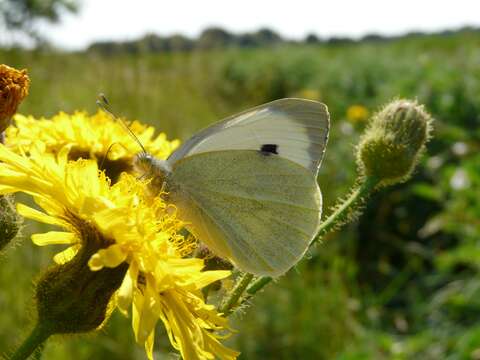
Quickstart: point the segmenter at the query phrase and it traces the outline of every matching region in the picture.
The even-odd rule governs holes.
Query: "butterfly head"
[[[171,168],[168,162],[157,158],[147,152],[141,152],[135,156],[133,164],[135,169],[144,176],[149,177],[159,177],[159,176],[163,178],[171,172]]]

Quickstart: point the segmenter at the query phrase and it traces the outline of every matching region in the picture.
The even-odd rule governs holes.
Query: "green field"
[[[480,359],[480,33],[466,31],[452,35],[402,38],[394,41],[336,45],[288,45],[259,49],[232,49],[174,54],[118,55],[111,57],[90,53],[69,54],[48,52],[0,51],[0,62],[19,68],[28,68],[32,83],[30,94],[20,108],[20,113],[49,117],[61,111],[85,110],[94,113],[96,94],[104,91],[117,113],[152,124],[172,138],[186,139],[199,129],[230,114],[274,99],[291,96],[312,98],[327,103],[332,119],[331,135],[325,160],[318,179],[323,193],[326,213],[355,181],[355,146],[366,122],[347,118],[348,109],[353,105],[362,105],[371,113],[395,97],[413,98],[424,104],[436,119],[434,137],[422,162],[410,181],[378,193],[367,204],[359,220],[325,239],[298,266],[258,295],[251,304],[234,316],[233,326],[238,332],[228,342],[242,353],[240,359]],[[49,265],[55,249],[34,247],[28,237],[36,225],[27,223],[20,237],[0,257],[0,354],[15,348],[34,323],[33,284],[40,271]],[[44,359],[145,359],[144,351],[134,343],[130,320],[115,312],[106,328],[95,334],[75,337],[59,337],[49,342],[44,351]],[[159,324],[156,344],[157,354],[172,353]]]

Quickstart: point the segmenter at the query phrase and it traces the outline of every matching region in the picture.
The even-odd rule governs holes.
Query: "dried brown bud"
[[[0,133],[4,131],[9,126],[11,117],[15,114],[20,103],[28,94],[30,81],[26,70],[18,70],[3,64],[0,64]]]

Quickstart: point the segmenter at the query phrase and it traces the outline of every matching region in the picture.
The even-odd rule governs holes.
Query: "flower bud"
[[[19,104],[28,95],[28,91],[30,82],[26,69],[20,71],[3,64],[0,64],[0,134],[9,126],[11,118],[15,113]]]
[[[92,255],[109,243],[92,227],[80,221],[77,229],[81,229],[82,246],[73,259],[64,264],[54,266],[45,273],[38,282],[36,290],[36,299],[39,324],[46,324],[52,334],[80,333],[92,331],[100,327],[108,317],[111,297],[120,286],[129,266],[124,263],[115,268],[106,268],[93,272],[89,269],[88,262]]]
[[[0,250],[2,250],[16,235],[23,221],[22,217],[16,213],[14,202],[12,197],[7,195],[8,196],[0,196]]]
[[[373,116],[369,125],[361,139],[357,149],[357,163],[363,175],[377,179],[380,186],[388,185],[405,181],[409,178],[430,136],[432,119],[422,106],[415,101],[401,99],[393,101]]]

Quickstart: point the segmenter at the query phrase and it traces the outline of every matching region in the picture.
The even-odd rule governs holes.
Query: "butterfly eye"
[[[154,166],[154,158],[151,154],[145,153],[142,157],[142,162],[147,165],[149,169],[152,169]]]
[[[138,154],[137,157],[138,161],[143,163],[147,163],[151,161],[151,155],[147,153],[141,152],[143,153]]]

